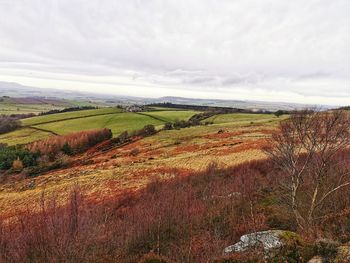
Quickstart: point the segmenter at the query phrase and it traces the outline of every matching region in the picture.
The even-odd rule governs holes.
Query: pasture
[[[38,114],[42,112],[46,112],[52,110],[61,110],[68,107],[93,106],[97,106],[94,103],[69,100],[45,99],[41,98],[20,98],[4,97],[0,97],[0,114],[8,115],[15,114],[27,114],[29,113]]]
[[[77,111],[38,116],[22,120],[22,128],[13,132],[0,135],[0,142],[11,145],[18,144],[24,144],[55,135],[63,135],[75,132],[86,130],[102,128],[108,128],[112,130],[114,137],[125,131],[131,132],[140,129],[149,124],[156,126],[159,130],[166,122],[173,122],[177,120],[187,120],[198,112],[192,111],[172,111],[168,110],[144,112],[139,113],[123,112],[118,108],[102,108],[97,109]]]

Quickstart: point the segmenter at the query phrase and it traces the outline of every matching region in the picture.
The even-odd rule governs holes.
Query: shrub
[[[156,133],[155,126],[153,125],[146,125],[145,127],[144,125],[143,132],[145,136],[149,136],[154,134]]]
[[[174,122],[173,127],[176,129],[185,128],[190,126],[190,123],[183,120],[178,120]]]
[[[67,155],[72,155],[73,153],[73,151],[69,144],[66,142],[62,147],[62,152]]]
[[[169,122],[168,122],[164,124],[163,130],[172,130],[173,128],[173,124]]]
[[[316,240],[314,247],[314,254],[322,256],[323,258],[330,262],[336,257],[338,250],[339,243],[332,240],[322,239],[318,239],[320,240]]]
[[[277,117],[279,117],[286,114],[290,114],[289,113],[288,111],[280,110],[276,110],[278,111],[274,112],[274,115]]]
[[[21,126],[19,121],[15,118],[3,115],[1,115],[0,118],[0,134],[3,134],[8,132],[13,131],[20,127]]]
[[[12,164],[12,169],[15,171],[22,171],[23,169],[23,165],[22,161],[18,158],[19,159],[14,160]]]
[[[6,148],[8,145],[5,143],[0,143],[0,149]]]
[[[156,133],[157,132],[154,125],[147,125],[145,126],[140,130],[134,132],[133,134],[136,136],[141,136],[143,137],[150,136]]]
[[[0,148],[0,170],[6,170],[11,168],[15,160],[19,160],[23,163],[23,167],[27,167],[36,165],[37,164],[37,160],[36,159],[41,155],[37,152],[33,153],[27,150],[20,146],[12,146],[8,147]]]
[[[129,136],[128,131],[125,131],[121,133],[117,138],[119,143],[125,143],[129,138]]]

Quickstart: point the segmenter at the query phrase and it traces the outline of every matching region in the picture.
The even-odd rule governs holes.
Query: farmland
[[[39,113],[57,109],[63,109],[68,107],[95,106],[95,104],[87,102],[76,101],[72,100],[45,99],[41,98],[20,98],[0,97],[0,114],[4,114],[8,115],[15,114],[26,114],[30,113],[39,114]]]
[[[273,115],[269,114],[257,114],[237,113],[234,113],[230,114],[221,114],[215,115],[205,120],[206,121],[213,122],[214,124],[231,123],[233,122],[237,124],[241,124],[243,125],[251,122],[256,123],[276,120],[276,119]]]
[[[13,132],[1,135],[0,136],[0,141],[10,145],[27,143],[54,135],[63,135],[79,131],[101,128],[108,128],[112,130],[115,137],[124,131],[131,132],[142,128],[146,125],[151,124],[159,128],[166,122],[173,122],[176,120],[187,120],[197,112],[193,111],[177,111],[166,110],[166,109],[140,113],[122,112],[122,110],[118,108],[103,108],[99,109],[85,110],[38,116],[22,120],[22,128]]]

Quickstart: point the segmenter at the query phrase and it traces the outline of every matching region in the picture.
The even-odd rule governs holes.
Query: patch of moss
[[[289,231],[282,231],[280,235],[280,238],[288,245],[304,245],[304,242],[302,238],[297,233]]]
[[[337,254],[335,260],[335,262],[339,263],[343,262],[347,262],[345,261],[350,260],[350,244],[345,244],[347,245],[339,246],[338,249]]]
[[[282,231],[280,234],[280,238],[284,241],[285,245],[278,254],[278,255],[271,259],[271,262],[288,262],[293,263],[306,262],[314,256],[313,246],[305,242],[297,233],[289,231]]]

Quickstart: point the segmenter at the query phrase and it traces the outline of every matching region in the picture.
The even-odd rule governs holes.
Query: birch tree
[[[345,163],[350,162],[349,155],[346,151],[350,144],[350,125],[349,112],[337,110],[326,112],[305,110],[296,112],[291,114],[290,118],[282,122],[277,132],[273,134],[269,142],[269,147],[265,149],[266,153],[283,173],[283,185],[287,195],[287,202],[293,213],[299,227],[303,229],[307,227],[311,228],[321,221],[323,217],[328,216],[330,212],[327,208],[327,201],[340,191],[350,191],[350,172],[346,167]],[[342,158],[338,156],[343,153]],[[332,214],[338,211],[331,211]]]

